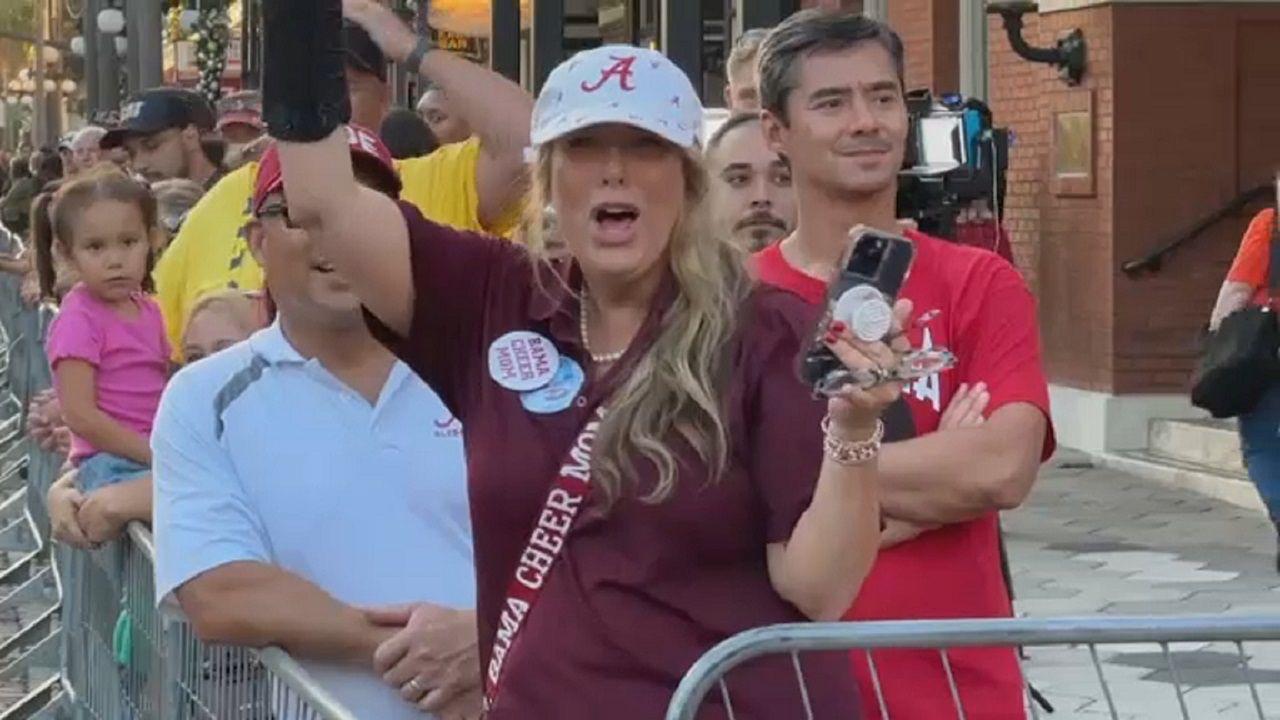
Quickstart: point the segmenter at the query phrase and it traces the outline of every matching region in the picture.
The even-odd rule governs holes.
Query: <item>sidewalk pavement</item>
[[[1014,581],[1016,612],[1024,616],[1220,614],[1255,615],[1280,613],[1280,575],[1276,570],[1276,534],[1264,514],[1091,465],[1086,456],[1063,450],[1043,469],[1029,501],[1017,511],[1005,514],[1003,523]],[[1087,648],[1028,647],[1024,666],[1029,680],[1057,709],[1047,720],[1118,718],[1126,720],[1162,720],[1183,718],[1171,672],[1159,644],[1097,647],[1117,713],[1112,716]],[[1170,649],[1190,718],[1258,720],[1259,715],[1243,675],[1235,643],[1173,645]],[[1265,719],[1280,719],[1280,642],[1244,644]]]

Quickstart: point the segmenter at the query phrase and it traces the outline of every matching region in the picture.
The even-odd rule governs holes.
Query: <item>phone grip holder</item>
[[[877,342],[886,338],[892,327],[892,303],[882,292],[859,277],[843,271],[835,284],[840,293],[827,302],[827,309],[821,321],[817,324],[810,348],[803,359],[801,373],[808,384],[815,387],[833,372],[843,369],[843,365],[822,340],[833,321],[839,320],[845,324],[856,338],[865,342]]]

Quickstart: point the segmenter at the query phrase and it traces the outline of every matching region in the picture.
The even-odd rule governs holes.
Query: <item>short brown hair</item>
[[[798,66],[813,53],[844,50],[866,43],[878,44],[888,52],[894,64],[901,86],[904,76],[904,47],[901,39],[888,25],[855,13],[811,9],[798,12],[785,19],[768,36],[760,51],[758,74],[761,107],[781,120],[785,125],[788,121],[785,105],[797,82]]]

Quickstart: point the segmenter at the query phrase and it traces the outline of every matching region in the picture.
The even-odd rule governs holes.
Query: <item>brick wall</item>
[[[1052,382],[1110,393],[1183,392],[1194,357],[1194,339],[1207,314],[1250,212],[1224,222],[1167,260],[1161,272],[1134,280],[1118,269],[1216,209],[1241,190],[1263,182],[1280,160],[1280,48],[1280,7],[1259,5],[1181,6],[1143,4],[1102,6],[1027,17],[1025,36],[1032,45],[1045,46],[1077,26],[1086,33],[1089,64],[1083,87],[1094,92],[1095,197],[1060,197],[1051,192],[1051,126],[1056,105],[1073,92],[1047,67],[1026,62],[1012,54],[999,19],[990,20],[990,100],[998,122],[1014,130],[1006,216],[1017,262],[1038,294],[1047,373]]]
[[[1047,351],[1047,370],[1054,382],[1095,390],[1112,391],[1114,343],[1114,284],[1116,265],[1112,244],[1112,218],[1115,158],[1113,100],[1115,82],[1112,50],[1113,30],[1113,6],[1044,15],[1039,24],[1037,45],[1048,46],[1074,28],[1083,29],[1088,45],[1088,68],[1080,89],[1071,88],[1057,78],[1056,69],[1037,65],[1040,112],[1036,150],[1040,157],[1039,207],[1039,243],[1036,260],[1042,333]],[[1092,93],[1094,109],[1094,197],[1061,197],[1049,186],[1053,171],[1052,129],[1058,104],[1082,92]]]
[[[1154,243],[1171,238],[1230,200],[1240,191],[1267,182],[1280,160],[1280,29],[1280,6],[1167,6],[1158,8],[1129,5],[1115,8],[1116,140],[1121,152],[1116,159],[1116,194],[1113,243],[1117,263],[1143,255]],[[1160,272],[1138,279],[1115,276],[1115,361],[1113,390],[1118,393],[1184,390],[1194,359],[1194,341],[1207,316],[1252,210],[1220,224],[1166,260]]]

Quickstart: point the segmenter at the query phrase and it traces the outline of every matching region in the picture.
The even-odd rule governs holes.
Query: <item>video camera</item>
[[[952,94],[935,99],[928,89],[908,92],[907,105],[910,123],[907,150],[900,175],[897,201],[898,217],[915,221],[922,231],[937,237],[954,239],[957,214],[976,201],[984,200],[1001,221],[1003,212],[1011,134],[1007,129],[993,127],[991,110],[981,101]]]

